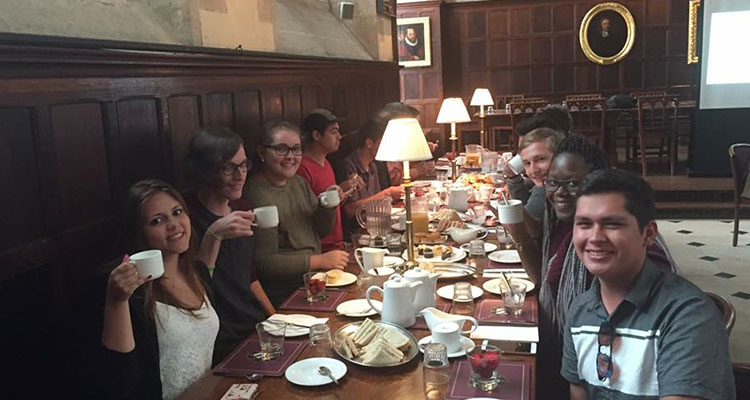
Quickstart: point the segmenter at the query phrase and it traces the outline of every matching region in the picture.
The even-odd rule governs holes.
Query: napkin
[[[538,327],[534,326],[530,327],[524,326],[480,326],[470,334],[470,339],[483,339],[503,341],[526,342],[539,342],[539,336]]]
[[[263,324],[268,327],[272,326],[272,321],[283,321],[293,325],[287,325],[286,331],[287,336],[305,334],[309,333],[309,327],[316,324],[323,324],[327,322],[329,318],[316,318],[310,315],[298,314],[290,315],[277,313],[269,317]]]
[[[505,273],[506,277],[513,278],[530,279],[528,275],[524,270],[520,269],[484,269],[482,277],[485,278],[498,278],[502,277],[501,271]]]

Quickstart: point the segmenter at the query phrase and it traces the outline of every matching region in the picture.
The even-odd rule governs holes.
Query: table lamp
[[[403,162],[403,183],[405,199],[406,219],[407,257],[406,265],[407,269],[417,266],[414,257],[414,237],[411,208],[411,182],[409,161],[425,161],[433,158],[424,133],[417,119],[413,118],[396,118],[388,122],[377,153],[375,159],[380,161],[395,162]]]
[[[479,106],[480,108],[479,119],[480,117],[480,143],[483,148],[486,148],[485,144],[487,143],[486,139],[486,135],[484,125],[484,121],[485,115],[484,110],[484,106],[494,106],[494,101],[491,94],[489,90],[485,88],[476,88],[470,101],[470,106]]]
[[[470,122],[471,119],[465,106],[462,99],[456,97],[454,98],[447,98],[443,100],[436,122],[442,124],[447,123],[451,123],[451,134],[449,138],[451,142],[451,149],[453,156],[451,160],[452,181],[455,182],[457,178],[456,158],[457,154],[456,143],[457,139],[456,132],[456,123],[461,123]]]

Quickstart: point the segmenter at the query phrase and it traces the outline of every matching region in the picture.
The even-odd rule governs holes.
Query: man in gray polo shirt
[[[646,247],[655,239],[657,228],[654,219],[654,203],[652,189],[641,177],[619,170],[599,170],[587,176],[577,202],[573,236],[576,252],[588,269],[596,278],[589,290],[576,298],[570,306],[564,338],[562,375],[570,384],[571,399],[735,399],[734,381],[728,351],[728,340],[723,321],[715,305],[697,287],[680,277],[657,268],[646,258]]]

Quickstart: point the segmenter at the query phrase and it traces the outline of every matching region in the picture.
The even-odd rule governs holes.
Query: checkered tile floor
[[[734,362],[750,362],[750,346],[744,338],[750,337],[750,233],[750,220],[740,220],[738,247],[732,247],[732,236],[733,222],[729,220],[658,220],[658,227],[678,265],[680,274],[704,290],[722,295],[735,306],[737,317],[730,339],[730,352]]]

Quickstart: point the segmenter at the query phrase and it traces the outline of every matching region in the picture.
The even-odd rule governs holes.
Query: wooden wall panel
[[[600,92],[606,95],[646,90],[666,90],[688,99],[695,96],[694,67],[685,64],[688,0],[620,0],[633,14],[636,24],[636,39],[632,50],[626,60],[612,66],[598,66],[587,59],[580,48],[578,31],[585,13],[598,2],[591,0],[522,0],[511,1],[495,0],[493,1],[448,3],[443,5],[441,15],[443,23],[443,53],[454,62],[444,65],[444,97],[459,96],[468,100],[476,87],[489,87],[494,95],[524,94],[544,97],[560,101],[566,94]],[[487,43],[485,52],[478,43]],[[455,57],[463,57],[457,63]]]
[[[175,181],[179,187],[187,187],[188,183],[184,175],[182,165],[188,151],[189,142],[192,137],[200,128],[200,120],[199,99],[197,95],[173,96],[167,99],[169,120],[171,136],[172,168],[174,172]]]
[[[44,234],[43,212],[37,167],[37,158],[34,145],[35,138],[31,108],[13,108],[1,107],[0,112],[0,188],[0,210],[0,248],[9,248],[36,239],[41,238]]]
[[[109,168],[106,149],[101,103],[74,104],[56,105],[51,108],[51,117],[54,131],[57,161],[57,177],[63,202],[59,205],[63,218],[63,228],[73,228],[91,223],[112,214],[111,192],[109,185]]]
[[[282,89],[283,113],[283,119],[298,125],[301,123],[303,117],[301,107],[300,91],[299,87],[288,87]]]
[[[212,93],[204,96],[205,105],[203,109],[204,111],[204,125],[209,126],[233,126],[233,119],[232,93]]]
[[[119,144],[121,151],[122,159],[121,170],[124,176],[118,191],[123,191],[134,183],[147,178],[153,178],[168,180],[168,175],[164,165],[164,153],[157,112],[157,101],[153,99],[128,99],[117,102],[117,112],[119,131]]]

